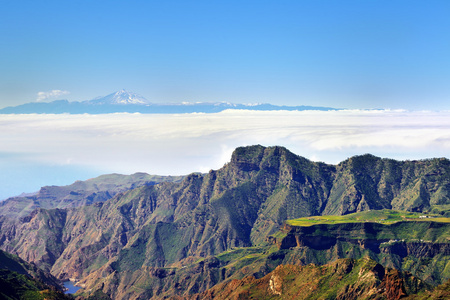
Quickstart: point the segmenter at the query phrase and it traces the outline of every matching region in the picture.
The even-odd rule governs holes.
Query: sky
[[[366,153],[402,160],[450,156],[450,1],[383,0],[237,1],[8,1],[0,0],[3,15],[0,19],[0,108],[32,102],[44,102],[62,99],[81,101],[107,95],[122,89],[139,94],[156,103],[202,102],[267,103],[278,105],[306,105],[345,108],[341,111],[272,112],[226,111],[215,114],[144,115],[138,114],[84,115],[0,115],[0,199],[36,190],[45,185],[63,185],[108,173],[124,173],[144,172],[160,175],[180,175],[217,169],[229,161],[232,152],[236,147],[255,144],[284,146],[296,154],[317,161],[336,164],[349,157]]]
[[[283,105],[315,105],[353,109],[372,108],[449,110],[450,78],[450,1],[379,0],[241,1],[85,1],[9,1],[1,0],[2,14],[0,21],[0,107],[19,105],[27,102],[66,99],[73,101],[83,101],[124,89],[140,94],[151,101],[159,103],[191,101],[211,102],[224,101],[235,103],[269,103]]]

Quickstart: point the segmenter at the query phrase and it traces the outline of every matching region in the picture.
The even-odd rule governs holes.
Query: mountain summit
[[[138,94],[127,91],[123,89],[121,90],[103,97],[98,97],[92,100],[84,101],[85,103],[94,104],[122,105],[134,104],[143,105],[148,105],[152,103],[142,96]]]
[[[280,110],[287,111],[296,111],[315,110],[326,111],[339,109],[328,107],[304,106],[279,106],[266,103],[258,104],[234,104],[225,102],[221,102],[167,103],[152,103],[142,96],[138,94],[124,90],[121,90],[109,95],[79,102],[77,101],[58,100],[50,102],[37,102],[27,103],[13,107],[7,107],[0,109],[0,114],[60,114],[64,113],[75,114],[98,114],[121,113],[163,114],[198,113],[217,113],[229,109],[239,110],[266,111]]]

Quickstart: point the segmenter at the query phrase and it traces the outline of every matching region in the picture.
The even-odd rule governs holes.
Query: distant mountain
[[[151,102],[150,102],[142,96],[135,93],[124,91],[126,90],[123,90],[110,94],[104,97],[99,97],[92,100],[82,102],[88,104],[101,105],[151,105]]]
[[[17,217],[23,217],[31,213],[34,209],[41,208],[51,209],[54,208],[68,208],[77,207],[107,200],[119,193],[144,185],[152,185],[164,182],[178,182],[182,180],[184,176],[163,176],[151,175],[144,173],[136,173],[131,175],[112,174],[104,175],[84,181],[77,181],[71,185],[63,186],[46,186],[41,188],[39,192],[12,197],[0,202],[0,216]]]
[[[0,109],[0,114],[29,114],[33,113],[44,114],[59,114],[63,113],[78,114],[97,114],[118,113],[122,112],[127,113],[138,113],[149,114],[156,113],[160,114],[179,113],[216,113],[228,109],[254,110],[259,111],[282,110],[294,111],[313,110],[319,110],[323,111],[332,110],[336,108],[313,106],[280,106],[269,104],[234,104],[225,102],[211,103],[204,102],[165,104],[152,103],[138,94],[122,90],[106,96],[80,102],[70,102],[66,100],[58,100],[46,103],[40,102],[27,103],[22,105]]]

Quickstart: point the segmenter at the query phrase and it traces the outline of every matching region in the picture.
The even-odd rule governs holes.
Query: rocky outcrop
[[[232,280],[218,285],[204,292],[178,299],[271,299],[275,298],[280,299],[370,299],[400,299],[412,294],[424,291],[430,287],[419,279],[406,273],[384,267],[369,258],[363,258],[358,260],[348,259],[341,259],[329,264],[321,266],[311,265],[304,266],[280,265],[273,271],[262,278],[257,279],[251,275],[240,280]]]
[[[283,228],[288,234],[277,243],[280,250],[289,250],[283,258],[284,263],[306,264],[311,263],[321,264],[341,258],[359,258],[368,255],[384,265],[396,269],[409,271],[433,285],[440,284],[450,279],[450,272],[446,270],[450,265],[450,243],[446,241],[438,242],[435,239],[441,236],[448,236],[450,232],[450,225],[446,223],[426,222],[400,222],[390,225],[385,225],[377,223],[353,223],[330,225],[324,224],[307,227],[299,227],[287,225]]]

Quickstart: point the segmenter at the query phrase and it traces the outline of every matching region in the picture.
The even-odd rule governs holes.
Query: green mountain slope
[[[328,203],[321,214],[327,215],[346,214],[364,210],[390,208],[399,210],[420,211],[425,211],[434,205],[441,205],[448,204],[450,183],[450,161],[446,158],[417,161],[397,161],[389,159],[383,159],[368,154],[360,156],[353,157],[341,163],[337,167],[336,176]]]
[[[324,264],[330,261],[341,258],[359,258],[367,255],[385,266],[401,270],[406,270],[421,278],[427,282],[434,285],[440,284],[450,279],[450,223],[444,223],[432,221],[417,221],[411,220],[395,222],[389,225],[376,222],[368,222],[364,221],[358,222],[329,224],[330,220],[322,224],[303,226],[286,225],[284,229],[286,233],[276,240],[283,256],[283,263],[309,263]],[[292,224],[299,223],[301,219],[287,222]],[[366,212],[358,215],[363,217],[372,213]]]
[[[81,280],[87,290],[100,288],[112,295],[124,295],[126,287],[139,278],[145,278],[154,272],[164,277],[153,276],[153,283],[142,283],[141,289],[131,289],[134,296],[153,291],[155,286],[164,285],[157,294],[166,289],[176,293],[184,293],[182,279],[191,276],[178,270],[189,265],[193,273],[199,266],[193,263],[211,256],[215,257],[235,248],[255,246],[267,247],[266,238],[277,233],[287,219],[330,214],[339,215],[368,210],[391,208],[413,211],[438,211],[445,214],[450,201],[448,196],[450,167],[449,161],[445,159],[400,162],[366,155],[351,158],[336,166],[313,162],[296,155],[281,147],[250,146],[238,148],[234,151],[230,162],[220,169],[204,174],[191,174],[179,182],[165,182],[151,186],[145,185],[117,195],[106,201],[76,208],[38,210],[26,218],[15,220],[0,218],[0,247],[36,263],[61,279],[73,278]],[[209,284],[190,288],[190,293],[199,292],[224,279],[220,270],[206,280]],[[255,272],[267,273],[284,260],[271,258],[272,263]],[[174,270],[175,274],[186,274],[174,281],[167,270]],[[356,245],[352,253],[362,253],[360,245]],[[176,282],[181,286],[180,291],[172,290]],[[302,261],[292,256],[300,262],[307,263],[310,259]],[[310,261],[316,257],[311,254]]]
[[[44,272],[35,266],[24,261],[18,257],[0,250],[0,299],[70,299],[68,296],[65,296],[59,283],[52,275]]]

